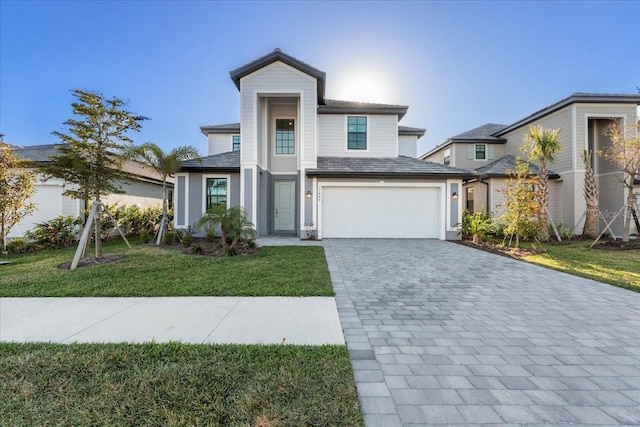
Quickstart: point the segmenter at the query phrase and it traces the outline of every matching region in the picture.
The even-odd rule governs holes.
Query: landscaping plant
[[[580,155],[585,167],[585,174],[583,188],[583,193],[586,204],[585,222],[583,230],[583,234],[594,238],[599,235],[599,192],[593,168],[592,161],[593,151],[584,150]]]
[[[464,210],[461,225],[461,232],[463,236],[472,238],[472,242],[476,244],[480,243],[483,240],[490,234],[495,233],[497,228],[495,220],[489,216],[489,214],[485,211],[477,212],[473,213],[467,210]]]
[[[78,217],[61,215],[53,219],[37,224],[33,229],[26,232],[25,237],[36,244],[48,249],[67,247],[71,246],[77,239],[79,226],[83,223],[82,219]]]
[[[232,207],[228,209],[223,205],[216,205],[207,211],[199,221],[196,226],[199,228],[215,229],[219,224],[221,235],[221,242],[224,251],[227,256],[232,256],[237,254],[237,248],[240,241],[251,241],[256,239],[257,235],[253,223],[249,221],[246,212],[240,207]]]

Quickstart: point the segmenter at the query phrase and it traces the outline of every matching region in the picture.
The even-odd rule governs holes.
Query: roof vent
[[[272,51],[275,52],[281,52],[281,49],[277,47]]]

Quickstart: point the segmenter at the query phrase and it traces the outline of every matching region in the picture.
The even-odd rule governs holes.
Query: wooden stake
[[[83,255],[86,249],[88,243],[95,217],[97,208],[97,205],[93,205],[84,228],[75,254],[70,267],[70,271],[76,269],[80,259]]]

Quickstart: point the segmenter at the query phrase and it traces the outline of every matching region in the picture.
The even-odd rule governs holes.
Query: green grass
[[[105,245],[105,255],[119,254],[124,256],[123,260],[106,264],[82,267],[72,271],[56,268],[60,264],[71,261],[75,248],[48,251],[37,254],[4,257],[0,259],[12,261],[11,265],[0,265],[0,297],[51,297],[182,296],[334,296],[323,248],[318,246],[296,246],[264,247],[256,254],[243,256],[214,258],[206,256],[187,255],[178,251],[137,244],[130,250],[121,242],[110,242]]]
[[[525,261],[572,274],[640,292],[640,251],[634,250],[628,250],[622,251],[589,249],[591,242],[580,241],[540,245],[547,250],[546,254],[528,256],[524,258]]]
[[[158,344],[75,344],[69,345],[47,344],[0,344],[0,425],[24,426],[39,425],[112,426],[124,425],[165,426],[191,425],[234,426],[269,426],[302,425],[363,426],[347,349],[343,346],[290,346],[188,345],[171,343],[162,345]]]

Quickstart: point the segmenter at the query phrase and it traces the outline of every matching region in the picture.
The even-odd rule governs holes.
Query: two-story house
[[[185,161],[176,177],[174,223],[177,228],[193,226],[207,209],[217,204],[243,207],[260,235],[289,234],[305,238],[311,229],[320,237],[402,237],[455,239],[459,237],[454,225],[461,220],[461,202],[462,180],[471,176],[467,170],[417,159],[417,141],[426,130],[398,125],[408,110],[408,106],[339,101],[325,98],[325,73],[276,49],[270,53],[230,72],[230,77],[240,92],[241,101],[240,122],[202,127],[201,132],[208,137],[208,155],[200,161]]]
[[[589,150],[593,153],[592,162],[600,192],[599,207],[602,214],[600,226],[604,227],[624,205],[626,198],[625,191],[621,183],[622,174],[615,165],[601,155],[610,145],[610,140],[606,133],[607,126],[614,120],[633,124],[637,119],[637,108],[640,103],[640,95],[623,95],[576,93],[507,126],[489,123],[453,137],[424,154],[420,159],[475,171],[474,177],[464,179],[462,194],[464,208],[474,212],[486,210],[497,216],[501,215],[504,198],[502,191],[508,171],[515,170],[515,157],[523,155],[519,148],[525,144],[524,137],[529,131],[530,126],[540,125],[546,128],[560,129],[559,139],[561,147],[550,167],[551,172],[549,213],[556,224],[560,223],[581,235],[586,205],[583,194],[583,186],[585,170],[581,155],[584,150]],[[623,218],[620,214],[611,226],[615,234],[620,235],[623,229]],[[533,172],[537,172],[537,167],[533,165]]]

